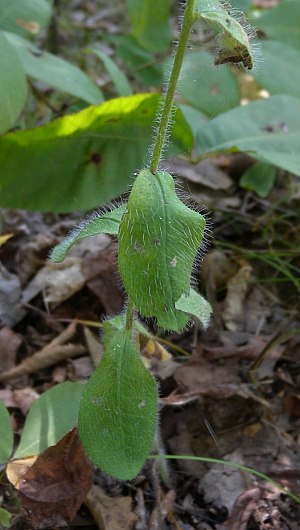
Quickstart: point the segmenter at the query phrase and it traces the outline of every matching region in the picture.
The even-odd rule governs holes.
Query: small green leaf
[[[78,68],[70,63],[45,51],[41,51],[28,41],[17,35],[8,32],[4,32],[7,39],[18,55],[25,71],[30,76],[41,81],[50,86],[79,98],[91,104],[99,104],[104,100],[102,92],[92,80],[88,78],[86,74]]]
[[[195,17],[200,19],[205,22],[213,31],[218,38],[218,46],[219,50],[218,55],[215,60],[215,64],[232,63],[241,63],[250,70],[253,66],[253,57],[248,35],[242,25],[231,14],[230,10],[226,9],[225,4],[217,0],[196,0],[195,7]]]
[[[103,63],[105,67],[109,73],[114,84],[116,88],[118,95],[123,96],[127,96],[132,94],[131,86],[127,79],[125,75],[120,69],[114,61],[106,54],[97,48],[95,47],[91,47],[86,50],[95,54]]]
[[[133,35],[143,47],[151,51],[162,52],[170,43],[171,35],[169,25],[169,2],[165,0],[136,0],[127,0],[128,8]]]
[[[210,121],[204,129],[197,135],[197,151],[200,155],[214,152],[229,151],[234,149],[247,152],[256,159],[272,164],[300,176],[300,99],[289,96],[282,95],[252,102],[247,105],[234,109],[222,114]]]
[[[182,78],[180,81],[180,90],[184,101],[209,116],[214,116],[235,107],[239,105],[240,99],[240,92],[236,78],[228,68],[217,68],[213,66],[213,59],[212,55],[206,52],[200,52],[196,50],[186,54],[182,71]]]
[[[208,327],[209,322],[212,311],[210,304],[198,293],[193,289],[191,289],[189,295],[182,294],[179,300],[175,304],[176,309],[178,309],[182,311],[192,315],[197,318],[205,329]]]
[[[176,195],[174,182],[172,176],[166,172],[159,172],[153,176],[149,170],[142,170],[139,174],[134,183],[127,207],[128,212],[123,216],[120,226],[119,235],[119,269],[127,292],[141,314],[146,317],[156,317],[158,326],[177,331],[183,328],[188,323],[188,318],[183,312],[176,309],[175,304],[182,294],[190,293],[190,285],[192,268],[195,257],[203,239],[206,218],[184,205]]]
[[[300,4],[299,0],[284,0],[284,2],[280,2],[274,9],[265,10],[260,17],[257,18],[255,22],[258,28],[259,29],[263,30],[267,37],[277,41],[281,41],[293,47],[300,48],[300,33],[299,29],[300,11]]]
[[[1,434],[0,439],[0,464],[6,464],[8,460],[11,455],[13,447],[13,432],[9,414],[7,409],[2,401],[0,399],[0,430]]]
[[[50,446],[54,445],[68,432],[74,427],[77,422],[79,406],[80,401],[84,387],[84,385],[80,383],[65,382],[54,387],[43,394],[39,399],[35,401],[29,411],[21,437],[21,440],[14,457],[17,458],[39,454]]]
[[[0,28],[4,30],[13,32],[25,37],[28,37],[36,34],[44,27],[48,24],[51,16],[51,3],[46,0],[0,0]]]
[[[10,519],[12,516],[12,514],[5,509],[1,507],[0,508],[0,529],[1,527],[8,528],[10,524]]]
[[[79,435],[89,458],[104,472],[121,480],[128,480],[134,478],[140,470],[149,453],[155,432],[157,419],[157,387],[154,379],[144,366],[135,345],[132,340],[130,331],[125,328],[115,332],[111,340],[106,346],[101,362],[88,382],[85,388],[80,406],[79,417]]]
[[[27,93],[27,82],[25,73],[20,60],[14,49],[9,43],[2,32],[0,30],[0,66],[1,70],[0,83],[0,134],[5,132],[14,125],[26,101]]]
[[[277,172],[274,165],[263,162],[257,162],[247,170],[243,175],[240,181],[241,186],[249,191],[253,191],[257,193],[260,197],[264,198],[268,196],[274,185],[276,177]]]
[[[59,244],[53,249],[50,255],[50,261],[54,263],[58,263],[63,261],[73,245],[83,238],[93,236],[102,233],[118,235],[118,232],[120,223],[123,215],[126,210],[126,204],[121,205],[121,206],[101,215],[96,212],[83,221]]]

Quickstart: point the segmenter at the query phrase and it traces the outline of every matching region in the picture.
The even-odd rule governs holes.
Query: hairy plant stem
[[[168,84],[167,90],[164,99],[163,107],[159,122],[150,164],[150,170],[152,174],[156,174],[158,168],[162,153],[168,133],[172,111],[174,98],[179,77],[183,61],[184,55],[187,45],[191,28],[194,21],[194,6],[195,0],[186,0],[185,11],[178,44],[172,69]]]

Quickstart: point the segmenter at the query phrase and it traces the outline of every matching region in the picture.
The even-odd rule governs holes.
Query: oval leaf
[[[20,443],[14,456],[16,458],[39,454],[50,446],[54,445],[68,432],[74,427],[77,422],[79,406],[80,401],[84,387],[84,385],[80,383],[65,382],[54,387],[43,394],[39,399],[35,401],[29,411],[21,437]]]
[[[194,51],[187,53],[185,59],[182,71],[182,78],[180,81],[180,91],[183,101],[202,111],[207,115],[212,116],[226,111],[239,105],[240,97],[240,92],[236,78],[228,68],[217,68],[213,66],[213,58],[211,54],[204,52]]]
[[[86,74],[78,68],[70,63],[45,51],[41,51],[28,41],[19,36],[5,31],[5,36],[18,55],[24,69],[28,75],[50,86],[79,98],[91,104],[98,104],[104,100],[102,92],[92,80],[88,78]]]
[[[176,195],[174,182],[172,176],[166,172],[160,172],[153,176],[149,170],[142,170],[136,179],[129,198],[127,208],[128,212],[123,216],[119,231],[119,270],[127,292],[142,315],[146,317],[156,317],[158,325],[165,329],[180,330],[187,324],[188,318],[183,312],[175,309],[175,303],[181,295],[189,293],[192,267],[196,254],[202,242],[205,226],[205,220],[203,216],[184,205]]]
[[[224,151],[237,150],[247,152],[255,158],[264,162],[268,162],[300,176],[300,99],[289,96],[274,96],[267,99],[252,102],[247,105],[234,109],[215,118],[197,135],[197,150],[199,154]]]
[[[139,0],[127,0],[128,8],[133,35],[142,46],[147,49],[158,52],[162,52],[170,43],[171,35],[169,25],[169,2],[160,0],[143,0],[142,2]]]
[[[152,126],[160,96],[151,94],[144,94],[113,99],[97,107],[91,107],[78,113],[55,120],[47,125],[30,130],[11,133],[0,139],[0,165],[1,169],[0,190],[0,206],[7,207],[63,212],[92,208],[112,199],[124,192],[132,181],[132,175],[137,167],[141,166],[148,155],[148,147],[152,137]],[[172,156],[179,152],[190,150],[193,144],[193,137],[190,129],[181,112],[177,111],[175,118],[168,155]]]
[[[89,457],[95,465],[108,474],[122,480],[128,480],[134,478],[140,470],[149,453],[155,432],[157,417],[157,387],[154,379],[144,366],[135,345],[132,340],[130,330],[124,329],[116,332],[106,348],[99,366],[89,380],[84,391],[79,412],[79,434],[84,447]]]
[[[0,439],[0,464],[6,464],[8,460],[11,455],[13,447],[13,432],[9,414],[7,409],[2,401],[0,399],[0,430],[1,434]]]
[[[126,210],[126,204],[124,204],[119,207],[112,210],[102,215],[96,212],[88,218],[80,223],[78,227],[73,230],[62,242],[53,249],[50,255],[50,260],[54,263],[58,263],[63,261],[73,245],[83,238],[93,236],[102,233],[118,235],[119,227],[123,215]]]
[[[0,86],[0,99],[1,103],[0,108],[0,134],[6,131],[14,125],[26,101],[27,93],[27,83],[25,73],[20,60],[17,54],[13,48],[9,43],[1,31],[0,32],[0,65],[1,69]]]

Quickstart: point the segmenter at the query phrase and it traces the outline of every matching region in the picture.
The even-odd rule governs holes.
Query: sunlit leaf
[[[155,94],[143,94],[113,99],[99,106],[88,108],[78,113],[57,119],[47,125],[30,130],[11,133],[0,139],[0,206],[62,212],[93,208],[120,195],[131,184],[135,170],[144,164],[149,155],[149,145],[152,139],[153,123],[160,97]],[[170,144],[166,155],[171,156],[177,153],[190,151],[193,144],[193,137],[190,129],[181,112],[177,110],[172,131]]]

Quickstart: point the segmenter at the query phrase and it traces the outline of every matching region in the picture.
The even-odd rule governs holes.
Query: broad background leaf
[[[184,102],[188,103],[205,114],[210,116],[214,116],[238,105],[240,98],[240,91],[235,77],[227,66],[216,67],[214,64],[214,59],[212,55],[206,52],[193,51],[186,54],[181,75],[179,87],[179,91]]]
[[[264,198],[269,194],[272,189],[275,182],[277,171],[274,165],[263,162],[258,161],[245,172],[242,177],[240,181],[240,186],[250,191],[256,192],[260,197]]]
[[[92,208],[116,197],[127,189],[137,168],[143,167],[149,155],[148,149],[152,136],[152,126],[159,99],[158,95],[144,94],[110,100],[102,105],[86,109],[77,114],[64,117],[44,126],[31,130],[11,133],[0,139],[0,165],[1,169],[0,192],[0,204],[4,207],[9,207],[62,212]],[[189,151],[193,144],[193,137],[190,129],[182,114],[178,110],[172,130],[171,142],[167,153],[169,157],[179,152]]]
[[[273,9],[267,10],[259,17],[254,21],[257,27],[266,33],[267,37],[278,41],[282,41],[292,46],[300,48],[300,33],[299,29],[300,13],[300,4],[299,0],[284,0],[275,7]]]
[[[236,148],[241,151],[247,152],[256,159],[275,165],[300,176],[300,99],[289,96],[274,96],[267,99],[253,102],[241,107],[234,109],[215,118],[197,135],[197,150],[199,154],[224,151]]]
[[[26,101],[27,93],[27,85],[26,76],[22,65],[17,53],[7,40],[0,30],[0,66],[1,70],[0,81],[0,134],[6,131],[14,125]]]
[[[35,401],[31,407],[27,416],[19,445],[14,456],[16,458],[24,457],[39,454],[50,446],[54,445],[69,431],[74,427],[77,422],[79,406],[80,401],[84,387],[84,385],[80,383],[65,382],[54,387],[41,395],[39,399]]]
[[[32,44],[21,37],[9,32],[5,32],[5,36],[18,55],[25,71],[30,76],[50,86],[84,100],[92,104],[98,104],[104,100],[102,93],[95,83],[82,71],[78,68],[70,63],[45,51],[41,51]]]
[[[129,35],[125,36],[118,36],[120,35],[109,38],[116,46],[116,51],[118,58],[119,56],[137,81],[149,86],[160,86],[163,81],[162,66],[156,62],[155,57],[152,53],[142,48],[138,42],[134,37]]]
[[[0,399],[0,430],[1,434],[0,439],[0,464],[6,464],[11,454],[13,447],[13,432],[9,414],[7,409],[2,401]]]
[[[85,388],[80,405],[78,429],[81,440],[89,458],[103,471],[119,479],[125,480],[134,478],[140,470],[149,453],[156,429],[157,413],[157,388],[155,380],[143,364],[131,336],[131,330],[123,329],[116,332],[111,340],[106,346],[101,362],[89,380]]]
[[[51,12],[51,3],[46,0],[0,0],[0,28],[9,31],[11,31],[25,37],[38,33],[40,29],[46,26],[50,20]]]
[[[274,41],[263,41],[261,44],[262,49],[263,63],[253,74],[260,86],[267,89],[272,94],[288,94],[292,96],[300,97],[300,50],[283,43]],[[300,33],[300,17],[299,19],[299,35]]]
[[[114,84],[118,95],[123,96],[131,95],[132,91],[131,86],[127,79],[125,75],[120,69],[117,65],[107,54],[100,50],[96,47],[92,47],[86,50],[95,54],[103,63],[106,69],[110,75],[112,80]]]
[[[133,35],[143,47],[149,50],[160,52],[166,48],[170,43],[171,35],[169,27],[169,2],[166,0],[127,0],[128,8]]]

